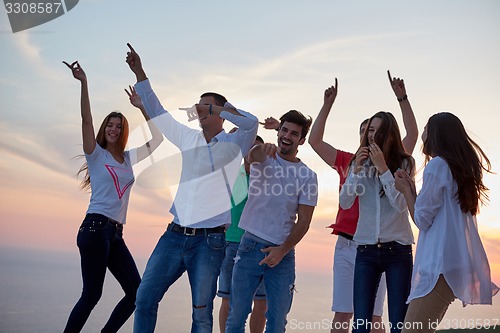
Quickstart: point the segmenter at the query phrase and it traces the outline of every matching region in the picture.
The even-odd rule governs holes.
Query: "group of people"
[[[91,189],[90,205],[76,237],[80,253],[83,287],[81,297],[71,312],[64,332],[80,332],[101,295],[107,267],[123,288],[125,295],[113,311],[101,332],[117,332],[134,312],[134,332],[154,332],[159,304],[171,285],[187,271],[192,297],[192,332],[213,332],[213,302],[216,295],[222,298],[219,319],[220,332],[243,333],[249,313],[251,332],[284,332],[295,289],[295,247],[308,231],[318,199],[317,175],[297,156],[299,146],[304,144],[312,124],[308,142],[323,160],[340,175],[339,208],[332,232],[337,235],[333,271],[334,280],[332,332],[385,332],[381,317],[384,299],[387,292],[390,332],[432,332],[437,328],[428,324],[442,319],[449,305],[456,297],[466,304],[489,304],[498,289],[491,281],[488,261],[477,230],[476,217],[480,206],[487,198],[487,188],[483,182],[483,172],[490,172],[490,162],[482,150],[467,134],[460,120],[451,113],[438,113],[429,119],[422,134],[423,152],[426,158],[422,189],[417,196],[415,186],[415,162],[411,155],[418,139],[418,128],[402,79],[387,76],[401,108],[406,135],[402,140],[396,119],[390,112],[378,112],[360,125],[360,146],[354,154],[339,150],[323,140],[326,122],[337,95],[338,82],[325,90],[323,105],[315,121],[296,110],[289,110],[277,120],[271,117],[265,120],[263,127],[277,129],[277,143],[265,143],[257,134],[259,122],[255,116],[232,105],[222,95],[212,92],[203,93],[195,107],[201,131],[183,125],[164,109],[152,88],[137,52],[128,43],[127,62],[137,81],[127,92],[132,105],[140,109],[148,123],[152,139],[139,148],[125,150],[128,134],[128,122],[120,112],[112,112],[103,121],[98,133],[94,133],[86,75],[78,62],[66,64],[81,83],[81,105],[83,149],[86,160],[80,171],[86,173],[81,187]],[[149,258],[142,279],[122,237],[131,187],[134,181],[132,165],[145,158],[159,146],[164,137],[175,145],[182,153],[182,169],[177,193],[170,211],[173,217]],[[409,216],[420,230],[415,259],[412,254],[413,237]],[[227,134],[223,128],[225,119],[236,126]]]

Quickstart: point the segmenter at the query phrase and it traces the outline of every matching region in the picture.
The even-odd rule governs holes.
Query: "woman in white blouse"
[[[487,188],[482,181],[483,171],[490,172],[491,165],[487,157],[481,149],[467,134],[461,121],[451,113],[443,112],[431,116],[422,135],[423,149],[426,159],[422,189],[417,197],[414,182],[403,170],[396,173],[396,187],[404,196],[408,204],[410,213],[416,225],[420,229],[412,279],[411,292],[408,299],[409,304],[403,332],[434,332],[449,306],[456,297],[466,304],[492,304],[492,296],[499,290],[491,281],[489,264],[477,230],[476,215],[479,211],[480,204],[487,200]]]
[[[392,333],[399,333],[405,317],[407,307],[406,300],[409,295],[413,262],[412,253],[413,236],[409,220],[407,204],[404,197],[395,187],[394,173],[399,169],[405,170],[412,176],[414,172],[414,160],[405,150],[402,144],[398,125],[393,115],[387,112],[377,112],[369,121],[361,145],[351,163],[348,176],[342,188],[339,198],[340,207],[348,210],[359,196],[359,215],[357,228],[353,240],[358,244],[354,272],[354,333],[363,333],[377,328],[371,321],[374,309],[375,298],[382,273],[386,274],[389,319]]]

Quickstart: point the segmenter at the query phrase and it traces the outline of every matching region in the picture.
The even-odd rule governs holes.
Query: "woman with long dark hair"
[[[413,236],[409,222],[407,204],[402,194],[395,189],[394,173],[399,169],[406,170],[410,175],[414,175],[414,160],[403,147],[398,125],[393,115],[388,112],[379,112],[370,118],[359,148],[351,162],[348,176],[341,190],[339,201],[341,208],[348,210],[359,197],[359,214],[358,223],[353,240],[358,244],[354,270],[354,313],[353,332],[369,332],[373,327],[372,319],[376,294],[382,273],[386,274],[389,320],[391,324],[391,332],[401,332],[398,324],[403,322],[407,307],[406,302],[410,289],[412,265],[412,252]]]
[[[71,312],[64,333],[80,332],[93,309],[101,297],[106,271],[108,268],[120,284],[125,294],[113,311],[101,332],[117,332],[134,311],[136,292],[141,280],[135,262],[122,237],[127,211],[130,189],[134,181],[132,165],[148,156],[163,141],[163,136],[150,121],[148,123],[153,138],[141,147],[125,151],[129,132],[128,120],[120,112],[112,112],[105,117],[96,136],[94,132],[86,74],[77,62],[70,64],[64,62],[72,71],[74,77],[81,82],[81,105],[83,150],[86,161],[78,173],[85,173],[81,188],[91,190],[90,203],[85,217],[78,231],[77,244],[80,252],[83,287],[81,296]],[[130,88],[129,96],[132,105],[140,109],[146,119],[149,120],[141,101],[134,89]]]
[[[354,269],[357,246],[353,239],[359,216],[358,202],[356,199],[350,209],[345,210],[340,207],[337,213],[335,223],[329,226],[334,229],[332,233],[338,235],[335,247],[333,270],[333,294],[332,309],[335,313],[332,322],[331,333],[349,333],[350,324],[353,314],[353,299]],[[338,82],[335,78],[335,85],[325,89],[323,105],[311,129],[308,142],[318,155],[330,166],[337,171],[340,177],[339,182],[341,187],[348,175],[349,165],[354,154],[338,149],[323,139],[327,119],[338,92]],[[394,77],[387,71],[390,84],[399,104],[406,133],[402,143],[406,151],[411,155],[418,139],[418,130],[416,121],[406,90],[404,79]],[[385,276],[383,276],[377,293],[372,321],[373,326],[381,326],[373,328],[371,332],[385,332],[382,324],[382,314],[386,290]],[[369,119],[365,119],[360,125],[359,130],[360,140],[362,140]],[[267,120],[265,125],[269,126]]]
[[[419,231],[412,281],[411,292],[408,299],[409,307],[406,315],[404,332],[434,332],[451,303],[458,297],[464,304],[492,304],[492,296],[499,290],[491,281],[489,264],[478,233],[476,216],[479,212],[480,205],[488,199],[487,193],[488,189],[483,182],[483,172],[490,172],[491,168],[490,161],[480,147],[468,136],[460,119],[451,113],[443,112],[430,117],[422,135],[423,149],[426,165],[423,176],[423,186],[417,197],[414,182],[405,172],[400,171],[396,172],[396,188],[403,193],[407,201],[410,213]]]

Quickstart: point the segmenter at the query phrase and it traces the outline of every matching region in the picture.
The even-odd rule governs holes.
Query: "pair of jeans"
[[[217,280],[224,255],[225,241],[225,233],[210,233],[191,235],[187,235],[177,231],[170,230],[170,225],[158,242],[146,266],[142,281],[137,292],[136,309],[134,323],[134,333],[153,332],[155,328],[159,303],[171,285],[180,278],[183,273],[187,271],[191,289],[192,301],[192,324],[191,329],[192,333],[212,332],[213,320],[213,300],[215,296],[217,287]]]
[[[217,296],[228,299],[230,298],[231,285],[235,259],[240,242],[226,242],[225,255],[221,267],[219,278],[219,289],[217,293]],[[265,287],[263,282],[261,282],[258,287],[256,291],[254,296],[254,300],[266,300],[266,296]]]
[[[371,320],[373,314],[375,298],[382,273],[385,272],[386,276],[388,303],[388,314],[391,333],[400,333],[404,324],[404,320],[407,308],[406,302],[410,292],[413,262],[411,245],[402,245],[396,242],[390,242],[371,245],[359,245],[357,249],[354,277],[354,310],[353,333],[360,333],[369,332],[372,325]]]
[[[290,250],[283,258],[279,264],[272,268],[266,265],[258,265],[263,260],[267,254],[260,251],[265,248],[276,245],[265,241],[245,232],[242,238],[236,256],[232,280],[229,315],[226,325],[226,333],[244,333],[246,320],[252,309],[252,304],[254,293],[263,279],[265,287],[268,309],[266,313],[266,333],[284,332],[287,321],[286,317],[291,308],[293,296],[295,277],[295,249]]]
[[[64,331],[65,333],[80,332],[93,309],[101,297],[107,268],[118,281],[126,294],[115,307],[102,332],[117,332],[132,314],[135,308],[136,293],[141,280],[136,264],[123,239],[123,225],[117,223],[100,214],[87,214],[78,232],[77,243],[81,258],[81,267],[83,283],[83,290],[80,298],[74,307],[70,315]]]
[[[334,252],[333,279],[333,294],[332,311],[351,314],[354,312],[353,299],[355,262],[357,250],[357,244],[353,241],[339,234],[336,244]],[[381,282],[377,291],[374,309],[374,316],[383,316],[383,309],[386,292],[386,283],[385,274],[382,274]]]

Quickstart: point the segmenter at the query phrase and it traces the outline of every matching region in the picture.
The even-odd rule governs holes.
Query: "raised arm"
[[[181,150],[186,149],[186,144],[188,146],[198,134],[198,130],[190,128],[174,119],[171,114],[164,109],[152,88],[150,83],[143,69],[140,57],[131,45],[127,44],[130,50],[127,53],[126,61],[131,69],[136,75],[137,82],[134,87],[141,100],[146,112],[166,138]]]
[[[393,90],[396,96],[400,106],[402,114],[403,122],[406,132],[406,136],[402,139],[402,143],[407,153],[411,155],[418,139],[418,132],[417,123],[410,103],[407,95],[404,80],[396,77],[391,77],[389,69],[387,72],[390,83]]]
[[[264,128],[270,130],[279,130],[280,123],[281,122],[273,117],[268,117],[263,121],[265,122],[259,122],[259,124],[263,125]]]
[[[139,56],[134,49],[128,42],[127,45],[128,46],[130,50],[127,54],[126,61],[132,71],[136,76],[137,82],[140,82],[146,80],[147,78],[146,74],[143,69],[141,60]]]
[[[224,106],[218,106],[214,104],[213,105],[195,104],[198,113],[205,114],[215,115],[220,116],[220,114],[224,111],[228,112],[233,115],[238,116],[245,116],[248,114],[240,111],[243,111],[241,110],[240,110],[235,107],[228,102],[226,102]]]
[[[134,87],[129,86],[130,92],[126,88],[125,91],[129,97],[130,103],[141,111],[147,123],[152,136],[151,140],[150,140],[143,145],[137,148],[137,162],[141,161],[148,156],[160,145],[163,140],[163,135],[151,120],[144,107],[140,97],[135,91]]]
[[[96,142],[91,111],[89,95],[88,90],[87,78],[85,73],[77,61],[73,62],[71,65],[64,61],[62,62],[72,71],[74,78],[81,82],[81,107],[82,127],[83,149],[86,154],[90,154],[95,150]]]
[[[231,134],[231,142],[236,144],[240,147],[242,155],[246,156],[253,145],[258,131],[258,119],[250,113],[236,108],[228,102],[226,102],[223,107],[215,105],[209,105],[195,104],[199,117],[210,116],[217,116],[230,122],[238,128],[235,132]]]
[[[335,162],[337,154],[337,149],[332,146],[323,140],[325,128],[325,124],[334,102],[337,95],[338,80],[335,77],[335,85],[326,89],[324,93],[324,103],[311,129],[308,141],[314,150],[329,166],[333,166]]]

